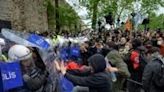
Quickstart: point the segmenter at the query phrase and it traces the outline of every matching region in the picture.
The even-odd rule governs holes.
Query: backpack
[[[139,65],[139,72],[140,70],[142,74],[143,74],[145,66],[146,66],[148,61],[145,54],[141,52],[139,55],[139,62],[140,60]]]
[[[123,58],[124,61],[127,65],[130,73],[134,73],[132,72],[136,71],[133,67],[133,63],[131,61],[131,59],[130,59],[133,51],[130,51],[130,52],[126,54]],[[139,54],[139,69],[138,67],[137,71],[141,71],[143,74],[143,71],[147,63],[147,61],[146,57],[142,52],[138,52]]]
[[[154,73],[152,79],[153,83],[156,88],[160,90],[164,90],[164,60],[159,59],[155,59],[157,60],[161,63],[160,70],[155,72]]]

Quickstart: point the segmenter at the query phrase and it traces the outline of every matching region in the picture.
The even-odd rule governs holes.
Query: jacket
[[[156,87],[153,80],[155,76],[156,77],[158,76],[154,75],[159,72],[160,72],[161,66],[162,63],[161,63],[160,59],[156,58],[155,57],[152,61],[147,64],[144,70],[143,77],[142,76],[143,87],[145,91],[146,92],[164,92],[164,89],[162,89],[162,90]],[[164,80],[163,79],[159,81],[161,82],[159,83],[157,84],[159,85],[164,85]]]
[[[131,74],[130,79],[131,79],[138,82],[142,82],[142,75],[145,67],[148,61],[148,60],[145,54],[146,52],[146,51],[145,47],[141,46],[137,47],[136,49],[132,49],[129,54],[129,56],[128,55],[126,56],[130,57],[127,61],[126,59],[126,62],[128,66],[129,70]]]
[[[65,75],[65,77],[73,83],[73,84],[86,87],[89,87],[89,92],[112,92],[111,89],[111,77],[110,73],[109,73],[105,71],[106,65],[105,59],[102,55],[98,54],[96,54],[92,56],[88,59],[88,61],[90,65],[93,69],[94,71],[91,75],[83,77],[76,76],[71,74],[67,72]]]
[[[121,56],[117,50],[112,50],[106,55],[108,56],[106,56],[109,61],[110,64],[111,62],[111,65],[115,66],[119,70],[117,74],[117,81],[113,84],[112,91],[115,92],[120,92],[121,88],[122,90],[123,84],[123,83],[127,77],[130,77],[130,72],[129,74],[128,68],[126,64],[123,60]]]
[[[47,78],[46,77],[48,76],[48,72],[46,71],[41,71],[40,69],[36,68],[31,72],[32,73],[28,75],[26,74],[23,75],[24,81],[24,86],[19,88],[13,89],[10,91],[9,89],[9,92],[49,92],[47,91],[43,91],[45,90],[44,87],[47,81]]]
[[[115,66],[115,67],[119,69],[119,74],[124,77],[129,77],[130,75],[129,70],[128,72],[128,68],[126,64],[123,60],[121,56],[117,50],[112,50],[106,55],[108,56],[106,56],[110,63]]]

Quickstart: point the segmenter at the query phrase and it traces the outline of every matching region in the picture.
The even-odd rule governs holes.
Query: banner
[[[18,61],[14,61],[13,63],[5,63],[0,61],[0,75],[1,73],[0,78],[0,92],[3,92],[8,90],[11,89],[23,86],[23,80],[21,70],[20,65]]]

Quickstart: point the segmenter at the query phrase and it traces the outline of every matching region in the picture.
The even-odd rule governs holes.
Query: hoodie
[[[88,63],[89,62],[91,67],[92,67],[94,72],[88,76],[83,77],[72,75],[68,73],[65,74],[65,77],[69,80],[75,85],[83,86],[85,87],[89,87],[89,92],[111,92],[111,82],[112,84],[110,73],[109,73],[105,71],[106,65],[105,59],[102,55],[98,54],[96,54],[92,56],[88,59]]]
[[[91,67],[93,68],[95,74],[96,73],[103,72],[105,70],[106,66],[106,62],[103,56],[99,54],[96,54],[94,55],[88,59],[88,61]]]

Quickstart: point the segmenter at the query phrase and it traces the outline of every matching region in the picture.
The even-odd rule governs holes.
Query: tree
[[[97,20],[98,18],[106,16],[110,11],[113,15],[115,19],[116,17],[116,15],[119,19],[122,13],[125,9],[131,9],[131,7],[133,0],[80,0],[81,5],[87,7],[88,11],[88,13],[90,17],[92,20],[92,28],[95,29],[96,27]]]
[[[141,8],[138,10],[141,15],[146,17],[150,19],[150,21],[149,25],[148,25],[150,29],[163,28],[159,25],[164,25],[160,22],[163,22],[160,20],[164,17],[162,17],[163,15],[158,16],[157,17],[156,12],[159,8],[160,7],[164,7],[164,0],[139,0],[141,5]],[[143,29],[143,28],[141,25],[140,27]]]
[[[164,29],[164,14],[158,15],[157,15],[154,13],[150,13],[149,16],[150,21],[148,25],[148,28],[151,30],[156,30],[158,28]],[[144,30],[144,25],[139,25],[139,28],[142,30]]]
[[[119,17],[120,21],[122,17],[123,16],[128,14],[123,12],[126,11],[128,11],[129,15],[131,13],[138,13],[138,12],[142,14],[140,15],[146,16],[144,15],[149,14],[159,9],[160,5],[162,7],[164,7],[164,0],[80,0],[81,3],[79,3],[83,6],[87,7],[88,11],[88,13],[90,17],[92,20],[92,28],[96,29],[95,28],[97,21],[97,19],[103,17],[109,13],[110,11],[112,14],[114,19],[117,20]],[[135,7],[133,6],[137,3],[139,3],[140,6],[141,4],[141,8]],[[138,8],[138,10],[135,9]]]
[[[86,8],[90,11],[88,13],[90,17],[92,20],[92,28],[95,29],[96,29],[97,18],[98,16],[97,17],[98,11],[98,5],[101,0],[79,0],[80,4],[83,6],[88,7]]]
[[[132,6],[133,0],[101,0],[101,4],[99,5],[101,5],[100,12],[101,16],[100,14],[101,17],[106,15],[110,12],[111,12],[114,20],[118,20],[119,19],[120,21],[122,14],[123,16],[123,12],[126,10],[128,10],[132,11],[132,8],[133,4]]]
[[[150,21],[149,25],[148,25],[150,29],[154,29],[154,30],[158,28],[164,29],[164,23],[163,25],[164,21],[164,14],[162,14],[158,16],[154,13],[152,13],[148,16],[150,16]]]
[[[77,29],[78,25],[80,25],[80,21],[81,23],[80,19],[77,14],[72,8],[73,7],[69,6],[70,5],[64,2],[60,3],[58,2],[60,1],[55,0],[55,6],[52,1],[53,0],[45,0],[45,6],[47,9],[47,16],[49,28],[49,30],[53,31],[56,28],[56,29],[57,33],[61,32],[65,29],[64,28],[68,31],[75,31],[73,30]],[[56,26],[55,28],[55,24]]]
[[[67,28],[62,30],[64,30],[75,31],[77,26],[80,26],[81,20],[80,22],[80,18],[77,14],[73,9],[72,7],[65,3],[63,3],[59,6],[59,10],[60,18],[59,16],[60,26],[63,28]]]
[[[51,30],[55,29],[55,19],[54,21],[55,17],[55,9],[51,1],[49,0],[45,0],[45,6],[47,10],[47,15],[48,25],[48,29]]]
[[[55,15],[56,21],[56,31],[60,32],[60,26],[59,15],[60,17],[59,12],[59,8],[58,10],[59,6],[59,0],[55,0],[55,13],[56,17]]]
[[[164,7],[164,0],[142,0],[141,4],[141,8],[140,12],[142,12],[142,14],[149,14],[155,11],[156,10],[158,10],[160,6],[163,7]]]
[[[92,2],[95,1],[93,4],[92,15],[92,28],[95,29],[96,29],[97,17],[98,8],[98,4],[100,0],[92,0]]]

